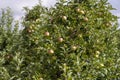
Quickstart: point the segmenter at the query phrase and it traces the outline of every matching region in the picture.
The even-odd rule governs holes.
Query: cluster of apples
[[[84,11],[79,9],[78,7],[76,10],[76,11],[81,14],[85,14],[85,12]],[[77,46],[73,45],[71,46],[71,50],[75,51],[77,48]],[[64,15],[65,16],[61,16],[62,20],[66,21],[68,18],[68,17]],[[58,40],[58,42],[62,43],[64,40],[62,37],[59,37]],[[53,49],[49,49],[48,52],[49,54],[53,54],[54,52],[54,50]],[[50,36],[50,34],[47,30],[47,33],[46,31],[44,35],[46,36]],[[82,19],[87,22],[89,20],[87,19],[89,18],[85,17]]]
[[[85,14],[85,12],[84,11],[79,9],[78,7],[76,10],[76,11],[81,14]],[[87,22],[89,20],[87,19],[89,18],[85,17],[82,19]]]
[[[53,49],[49,49],[48,52],[48,54],[54,54],[54,50]],[[71,45],[71,50],[75,51],[77,48],[77,47],[73,45],[72,47]]]
[[[100,54],[100,52],[98,51],[95,52],[95,57],[98,58]]]
[[[30,33],[34,32],[34,30],[29,28],[28,30],[27,28],[28,33]]]
[[[76,11],[81,14],[85,14],[85,12],[84,11],[79,9],[78,7],[76,10]],[[67,16],[62,16],[62,20],[65,20],[63,21],[67,20]],[[89,18],[85,17],[82,19],[87,22],[89,20],[87,19]]]
[[[35,31],[34,27],[35,29],[35,26],[33,25],[34,24],[30,25],[31,26],[27,29],[28,33],[31,33]]]
[[[36,25],[36,23],[40,23],[40,19],[38,19],[40,18],[36,19],[36,21],[31,22],[29,27],[27,29],[28,34],[29,33],[33,33],[34,32],[38,29]]]
[[[56,40],[60,43],[61,43],[65,40],[61,37],[60,37]],[[71,46],[71,50],[75,51],[77,48],[77,46],[73,45]],[[53,54],[54,52],[54,50],[53,49],[49,49],[48,52],[49,54]],[[47,30],[47,32],[44,33],[46,34],[43,34],[47,37],[51,35],[50,34]]]

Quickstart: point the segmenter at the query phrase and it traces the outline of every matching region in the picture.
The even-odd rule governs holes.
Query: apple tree
[[[114,9],[107,0],[74,0],[59,0],[55,5],[53,8],[47,9],[43,7],[39,6],[32,7],[34,8],[30,10],[29,9],[24,21],[24,23],[23,21],[25,27],[23,31],[24,42],[26,66],[30,74],[28,75],[33,75],[34,78],[38,79],[39,76],[40,79],[51,80],[82,80],[80,79],[87,80],[94,80],[119,79],[120,74],[119,69],[120,71],[120,54],[117,45],[118,42],[116,38],[118,24],[117,19],[118,18],[109,11]],[[37,75],[38,77],[36,78]]]

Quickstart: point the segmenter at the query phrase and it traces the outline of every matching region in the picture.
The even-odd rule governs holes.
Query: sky
[[[14,16],[15,19],[17,20],[21,19],[21,18],[24,14],[24,12],[23,7],[27,7],[32,8],[32,6],[36,5],[39,1],[40,0],[0,0],[0,9],[3,8],[3,9],[7,7],[10,7],[12,9]],[[120,0],[108,0],[112,5],[113,7],[117,9],[118,10],[112,11],[113,14],[118,16],[119,18],[120,16]],[[56,0],[41,0],[43,5],[48,7],[53,6],[56,2]],[[119,23],[120,25],[120,19],[118,19]]]

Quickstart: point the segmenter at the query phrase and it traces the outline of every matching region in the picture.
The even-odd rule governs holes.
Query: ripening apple
[[[53,54],[54,52],[54,50],[53,49],[49,49],[48,52],[49,54]]]
[[[78,12],[80,12],[80,9],[78,8],[75,10]]]
[[[58,38],[59,43],[60,42],[63,42],[63,38],[59,37],[61,38]]]
[[[51,34],[48,32],[49,31],[45,32],[45,36],[49,36]]]

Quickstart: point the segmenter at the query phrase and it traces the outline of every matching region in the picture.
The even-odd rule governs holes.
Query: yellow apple
[[[33,29],[33,26],[28,27],[31,29]]]
[[[98,58],[99,56],[100,55],[96,54],[95,57]]]
[[[85,13],[82,9],[80,12],[81,14],[85,14]]]
[[[103,67],[104,67],[104,64],[101,63],[100,66]]]
[[[86,18],[85,16],[84,21],[86,21],[87,23],[88,20],[87,16]]]
[[[40,78],[40,80],[43,80],[43,78]]]
[[[96,54],[99,55],[101,53],[98,51],[96,51]]]
[[[64,20],[67,20],[67,17],[66,16],[62,16],[63,21]]]
[[[75,51],[77,48],[76,46],[71,46],[71,49]]]

